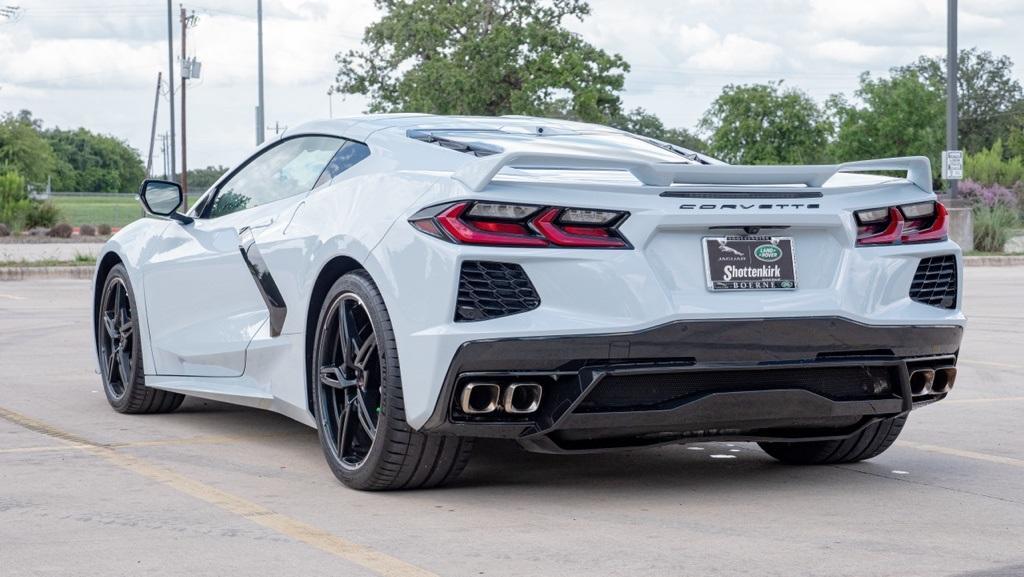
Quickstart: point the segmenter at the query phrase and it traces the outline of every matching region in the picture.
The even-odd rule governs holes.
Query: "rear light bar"
[[[409,219],[410,224],[422,232],[449,242],[472,245],[549,248],[632,248],[617,228],[628,216],[627,212],[504,203],[465,201],[424,208]]]
[[[855,212],[857,227],[857,246],[873,246],[945,241],[948,237],[948,211],[940,202],[927,202],[865,210]]]

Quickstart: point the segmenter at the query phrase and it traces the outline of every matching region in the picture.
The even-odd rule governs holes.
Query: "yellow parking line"
[[[1024,460],[978,452],[933,445],[906,441],[897,441],[896,444],[903,447],[947,455],[1007,465],[1024,468]]]
[[[322,529],[273,511],[243,498],[124,453],[111,446],[99,445],[28,416],[0,407],[0,418],[34,431],[65,441],[75,448],[100,457],[112,464],[161,483],[180,492],[211,504],[279,533],[370,570],[385,577],[439,577],[433,573],[365,546],[345,540]]]
[[[148,447],[201,444],[226,444],[237,443],[269,435],[256,435],[248,437],[217,435],[219,436],[200,436],[181,438],[165,439],[107,444],[101,446],[118,449],[125,448]],[[0,449],[0,454],[62,451],[83,449],[94,445],[84,444],[68,444],[64,445],[38,446]],[[280,436],[275,434],[275,438]]]

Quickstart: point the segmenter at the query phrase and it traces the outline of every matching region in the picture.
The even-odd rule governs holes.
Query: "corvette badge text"
[[[814,203],[810,204],[794,203],[781,203],[777,204],[683,204],[678,208],[686,210],[767,210],[791,208],[796,209],[820,209],[820,204]]]

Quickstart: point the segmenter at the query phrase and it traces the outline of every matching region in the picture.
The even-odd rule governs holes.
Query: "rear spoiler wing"
[[[868,160],[828,165],[706,165],[676,163],[655,163],[635,159],[565,153],[518,151],[512,151],[479,159],[455,171],[451,177],[479,193],[506,167],[525,168],[628,171],[644,185],[665,187],[674,184],[737,185],[804,185],[808,187],[821,187],[838,172],[907,171],[907,180],[925,192],[932,193],[932,174],[929,158],[921,156]]]

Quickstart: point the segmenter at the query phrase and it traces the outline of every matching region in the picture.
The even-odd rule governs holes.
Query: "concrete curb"
[[[0,281],[12,281],[30,279],[91,279],[95,270],[94,266],[86,265],[81,266],[23,267],[0,267]]]
[[[997,255],[991,256],[968,256],[964,257],[964,265],[969,267],[972,266],[1024,266],[1024,255],[1007,255],[1003,256]]]

